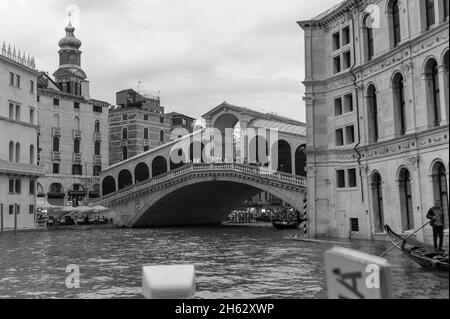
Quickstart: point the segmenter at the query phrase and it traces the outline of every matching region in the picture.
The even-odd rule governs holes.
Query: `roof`
[[[202,116],[204,118],[211,116],[224,108],[229,108],[237,110],[244,113],[247,113],[256,117],[256,118],[260,118],[283,123],[295,125],[304,126],[305,123],[298,121],[272,113],[265,113],[257,111],[244,107],[231,104],[227,102],[223,102],[223,103],[216,107],[211,110]]]
[[[186,115],[176,112],[171,112],[166,114],[173,117],[176,116],[182,117],[195,121],[196,119]]]
[[[250,126],[257,128],[268,129],[277,129],[281,132],[298,135],[301,135],[306,136],[306,127],[303,125],[295,125],[289,124],[273,121],[261,119],[258,119],[251,122]]]

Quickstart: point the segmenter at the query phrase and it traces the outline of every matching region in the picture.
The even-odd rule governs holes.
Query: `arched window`
[[[128,139],[128,131],[126,127],[124,127],[122,131],[122,139]]]
[[[380,174],[375,173],[372,178],[371,188],[372,190],[373,212],[375,231],[379,233],[384,231],[384,216],[383,203],[382,180]]]
[[[95,133],[100,133],[100,121],[96,120],[95,123]]]
[[[426,28],[428,29],[433,25],[435,24],[435,7],[434,0],[425,0],[426,21]],[[447,1],[449,0],[444,0],[444,2]]]
[[[144,139],[147,140],[149,139],[149,132],[148,128],[144,128]]]
[[[435,201],[440,201],[444,214],[444,220],[445,228],[449,228],[449,206],[448,195],[447,174],[446,169],[443,163],[439,162],[433,166],[432,173],[433,193]]]
[[[94,152],[95,150],[95,155],[101,155],[101,146],[100,141],[95,141],[94,148],[95,148]]]
[[[60,147],[59,146],[60,142],[59,144],[59,138],[55,136],[54,138],[53,136],[53,151],[55,152],[59,152]]]
[[[363,24],[363,37],[364,45],[365,61],[369,61],[373,58],[374,54],[374,49],[373,28],[373,20],[372,16],[368,14],[364,17]]]
[[[410,173],[407,168],[403,168],[400,172],[399,177],[399,184],[400,204],[401,212],[402,230],[404,231],[414,229],[413,207],[412,198],[411,180]]]
[[[20,161],[20,143],[16,143],[15,148],[15,160],[18,164]]]
[[[78,139],[74,139],[74,152],[75,154],[79,154],[80,152],[80,140]]]
[[[122,149],[122,160],[126,160],[128,157],[128,150],[126,146],[125,145]]]
[[[440,102],[440,90],[438,69],[436,60],[430,59],[427,63],[425,67],[425,84],[426,90],[427,104],[428,124],[431,126],[439,126],[441,121]]]
[[[390,35],[391,43],[391,47],[395,47],[400,43],[401,39],[400,15],[399,1],[400,0],[391,0],[388,7],[389,23]]]
[[[404,81],[403,77],[399,72],[394,76],[392,86],[394,102],[394,111],[395,133],[397,135],[405,135],[407,127],[406,117],[405,102]]]
[[[9,146],[9,161],[12,162],[14,161],[14,142],[12,141],[10,141]]]
[[[74,120],[74,129],[79,131],[80,129],[80,121],[79,117],[75,117]]]
[[[374,143],[378,142],[379,136],[378,113],[377,96],[376,89],[374,85],[369,85],[367,92],[367,105],[368,127],[368,131],[369,143]]]
[[[30,145],[30,164],[33,165],[34,165],[34,156],[35,158],[34,151],[34,145]]]
[[[160,142],[164,142],[165,140],[164,136],[164,132],[162,129],[160,132]]]
[[[59,116],[56,112],[53,116],[53,127],[58,128],[60,127]]]

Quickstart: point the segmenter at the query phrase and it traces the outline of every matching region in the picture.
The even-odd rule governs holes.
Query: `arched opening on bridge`
[[[171,171],[179,168],[187,164],[186,153],[185,155],[182,148],[177,148],[179,149],[171,149],[170,156],[170,169]],[[176,159],[180,161],[177,163],[174,162],[173,159]]]
[[[269,148],[267,140],[262,136],[258,135],[250,139],[248,146],[248,162],[251,163],[255,163],[263,165],[268,165],[269,157]]]
[[[118,176],[118,189],[120,190],[128,187],[132,185],[133,184],[132,175],[127,169],[122,169],[124,170],[121,170]]]
[[[284,140],[279,140],[278,143],[278,171],[287,173],[292,174],[292,165],[291,148],[289,144],[289,143]]]
[[[137,164],[135,168],[134,175],[135,173],[135,182],[137,183],[145,181],[149,179],[150,177],[149,166],[148,168],[147,164],[140,162],[142,163]]]
[[[104,178],[102,182],[102,195],[105,196],[109,194],[114,193],[116,190],[116,184],[115,180],[112,176],[108,176]]]
[[[57,206],[63,206],[64,202],[65,194],[63,186],[59,183],[52,183],[49,188],[47,195],[49,204]]]
[[[227,162],[236,161],[239,159],[244,160],[245,156],[244,152],[241,148],[241,124],[238,118],[232,114],[227,113],[222,115],[217,118],[213,126],[221,132],[222,138],[222,159],[220,160]],[[219,159],[213,158],[214,162]],[[227,132],[227,129],[232,130],[232,131]],[[219,145],[215,145],[215,147],[219,147]]]
[[[204,163],[205,161],[204,147],[205,147],[203,143],[199,142],[192,142],[190,145],[189,151],[190,155],[190,162],[193,163]]]
[[[152,160],[152,177],[156,177],[163,174],[167,172],[167,163],[166,159],[162,156],[158,156]]]
[[[306,146],[305,143],[297,148],[295,155],[295,175],[300,176],[307,177],[306,168],[307,157],[304,151]]]

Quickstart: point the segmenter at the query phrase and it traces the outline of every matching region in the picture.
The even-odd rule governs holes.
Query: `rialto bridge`
[[[131,227],[142,227],[211,224],[217,224],[223,221],[232,210],[253,196],[265,191],[302,212],[303,201],[306,196],[306,157],[303,151],[306,141],[305,124],[276,115],[258,112],[245,108],[224,103],[202,116],[206,122],[206,128],[187,135],[174,133],[172,141],[109,167],[101,173],[101,198],[97,203],[108,207],[117,213],[116,222],[120,225]]]

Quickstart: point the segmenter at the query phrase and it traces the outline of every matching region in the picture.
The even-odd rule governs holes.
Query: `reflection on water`
[[[138,229],[111,229],[79,231],[61,231],[8,234],[0,235],[0,298],[141,298],[141,265],[146,264],[195,264],[197,280],[196,298],[326,298],[326,283],[323,254],[331,245],[304,243],[284,239],[299,231],[280,231],[270,228],[199,227],[192,228]],[[398,298],[449,298],[449,274],[425,271],[395,250],[388,257],[393,267],[394,296]],[[79,264],[81,285],[80,289],[67,289],[65,285],[66,276],[65,269],[70,264]],[[352,248],[378,255],[390,246],[387,242],[352,242]]]

